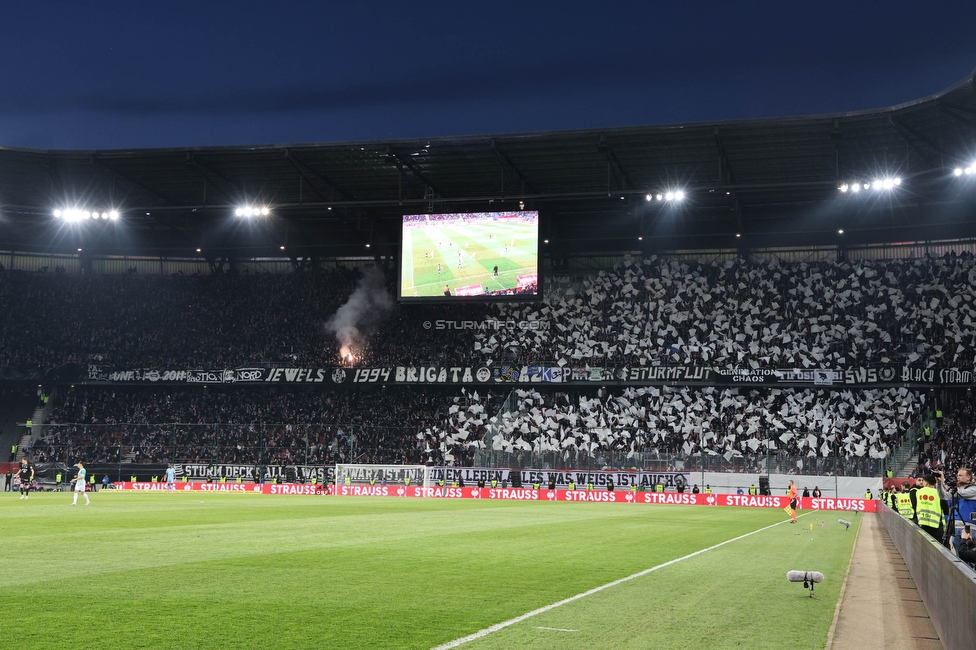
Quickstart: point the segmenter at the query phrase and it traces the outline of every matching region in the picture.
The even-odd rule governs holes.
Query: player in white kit
[[[85,496],[86,505],[90,505],[90,500],[86,492],[86,483],[87,473],[83,465],[80,461],[76,466],[78,469],[78,475],[73,479],[74,483],[74,493],[72,506],[77,505],[78,496],[79,492]]]

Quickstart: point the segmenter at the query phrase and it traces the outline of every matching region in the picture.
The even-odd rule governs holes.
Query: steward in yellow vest
[[[898,492],[896,496],[897,508],[900,515],[908,519],[914,519],[914,511],[911,502],[911,496],[909,492],[909,484],[904,481],[902,491]]]
[[[753,484],[754,485],[750,485],[748,492],[749,495],[754,496],[758,494],[758,491],[755,485]]]
[[[923,486],[916,491],[916,500],[915,513],[920,527],[935,538],[941,540],[942,522],[942,509],[938,491],[930,485],[935,484],[935,476],[926,476],[921,479]],[[929,479],[933,480],[929,484]]]

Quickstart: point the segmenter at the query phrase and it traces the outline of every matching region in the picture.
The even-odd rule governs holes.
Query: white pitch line
[[[554,631],[565,632],[578,632],[578,630],[567,629],[559,628],[547,627],[535,626],[534,629]]]
[[[459,638],[431,649],[434,650],[448,650],[478,639],[533,617],[551,610],[624,583],[685,560],[734,542],[779,525],[786,524],[785,520],[750,532],[653,567],[641,571],[631,575],[605,584],[557,602],[537,609],[509,620],[496,624],[464,637]],[[802,516],[813,513],[806,513]]]

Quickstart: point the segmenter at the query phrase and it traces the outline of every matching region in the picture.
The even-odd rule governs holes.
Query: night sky
[[[605,127],[854,111],[896,104],[940,92],[976,69],[976,2],[619,2],[371,2],[130,2],[7,2],[0,18],[0,145],[50,149],[100,149],[326,142]]]

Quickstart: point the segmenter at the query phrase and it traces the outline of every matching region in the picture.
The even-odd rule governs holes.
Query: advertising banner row
[[[356,485],[265,484],[188,482],[175,484],[176,491],[195,491],[284,495],[320,495],[394,497],[503,500],[512,501],[554,501],[603,503],[779,508],[786,508],[790,501],[784,496],[756,496],[729,494],[694,494],[690,493],[588,490],[555,490],[523,488],[480,488]],[[800,498],[800,510],[876,512],[877,500],[832,498]],[[117,490],[165,492],[168,487],[163,482],[121,482],[114,485]]]
[[[121,369],[103,365],[89,365],[75,377],[68,378],[75,382],[97,384],[221,384],[254,385],[281,384],[347,388],[369,384],[486,386],[502,384],[565,384],[590,385],[594,383],[622,385],[717,385],[822,386],[868,387],[882,385],[929,386],[966,386],[975,383],[972,369],[937,369],[890,365],[841,369],[784,369],[718,368],[678,365],[626,367],[615,366],[574,368],[566,366],[546,366],[502,364],[495,366],[401,366],[377,368],[322,367],[318,368],[248,367],[221,369],[155,368]]]

